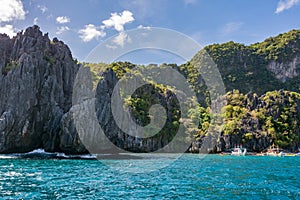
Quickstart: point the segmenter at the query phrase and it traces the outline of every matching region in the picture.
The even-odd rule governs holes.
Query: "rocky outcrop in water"
[[[28,27],[24,32],[18,33],[15,37],[11,39],[6,35],[0,35],[0,81],[1,85],[0,90],[0,153],[21,152],[27,152],[37,148],[43,148],[48,151],[56,151],[60,142],[59,133],[61,119],[64,113],[68,112],[72,104],[72,89],[75,76],[79,67],[73,59],[69,48],[62,42],[56,39],[52,41],[49,38],[47,33],[43,35],[38,26]]]
[[[4,34],[0,34],[0,153],[28,152],[38,148],[42,148],[51,152],[64,152],[70,154],[80,154],[87,153],[89,148],[83,140],[88,142],[96,152],[110,151],[105,144],[109,142],[118,148],[134,152],[152,152],[162,148],[172,140],[180,125],[180,117],[178,98],[170,89],[163,89],[150,84],[139,89],[132,95],[135,99],[129,107],[132,119],[140,126],[146,126],[149,120],[149,109],[152,104],[160,104],[166,111],[166,122],[163,129],[157,134],[144,139],[130,135],[125,131],[121,130],[116,123],[111,111],[111,96],[114,87],[119,80],[118,73],[111,68],[100,74],[101,78],[94,91],[91,84],[76,82],[76,76],[80,70],[87,70],[87,68],[79,65],[73,58],[67,45],[55,38],[51,41],[47,34],[43,34],[37,25],[17,34],[13,39]],[[218,66],[227,90],[241,89],[243,93],[256,92],[261,95],[270,90],[278,90],[282,88],[299,92],[299,31],[292,31],[286,35],[282,35],[251,46],[242,45],[231,42],[221,45],[211,45],[206,48]],[[240,118],[241,122],[233,134],[228,134],[224,130],[218,138],[210,137],[205,147],[214,152],[228,150],[236,145],[243,143],[249,150],[260,151],[266,148],[276,140],[288,149],[292,150],[299,147],[298,138],[300,138],[299,127],[300,121],[299,116],[300,110],[298,94],[281,91],[260,96],[249,94],[239,106],[247,110],[244,115]],[[179,66],[172,65],[189,80],[191,85],[200,92],[204,92],[202,79],[195,75],[195,71],[190,64]],[[82,118],[91,131],[77,131],[81,128],[75,119],[80,109],[85,111]],[[74,84],[78,84],[85,88],[78,98],[80,102],[74,102],[73,88]],[[203,144],[201,140],[194,140],[191,146],[192,152],[197,152]],[[102,143],[98,143],[99,126],[101,127],[107,140]],[[176,140],[192,142],[188,134]],[[83,74],[92,79],[92,75],[88,72]],[[285,127],[293,127],[294,133]],[[147,103],[140,101],[147,98]]]
[[[52,42],[46,33],[43,35],[38,26],[33,26],[20,33],[15,37],[11,39],[6,35],[0,35],[0,81],[1,85],[0,92],[0,153],[25,152],[40,148],[50,152],[63,152],[71,154],[77,154],[88,153],[77,132],[73,114],[76,106],[72,107],[72,95],[75,78],[80,66],[73,59],[70,50],[64,43],[55,38]],[[96,110],[91,110],[97,114],[97,118],[108,139],[119,148],[135,152],[149,152],[159,149],[170,141],[172,132],[167,130],[157,136],[144,140],[127,134],[120,130],[116,124],[112,115],[110,108],[112,90],[118,81],[116,75],[111,69],[103,74],[104,78],[99,83],[96,92]],[[174,94],[169,91],[165,94],[156,92],[158,101],[168,110],[167,126],[174,121],[172,118],[171,109],[176,103]],[[150,94],[155,93],[155,87],[144,88],[146,93]],[[87,135],[88,138],[97,138],[98,131],[94,131],[92,135]],[[93,149],[101,151],[110,150],[103,147],[99,148],[97,147]],[[93,145],[97,146],[98,140],[93,140]]]
[[[117,105],[112,105],[112,95],[115,87],[119,80],[115,73],[111,68],[106,71],[101,73],[103,77],[99,82],[93,94],[91,87],[87,84],[76,92],[79,94],[75,99],[75,104],[69,113],[65,114],[62,120],[62,127],[61,136],[67,139],[70,148],[72,148],[72,152],[84,153],[83,143],[90,152],[97,153],[113,153],[125,151],[136,152],[153,152],[159,150],[168,145],[176,134],[179,128],[179,124],[180,114],[178,101],[175,94],[169,90],[163,91],[150,84],[146,84],[141,88],[137,89],[133,95],[136,99],[147,99],[149,105],[142,108],[137,108],[133,106],[142,106],[138,103],[129,107],[129,114],[127,117],[131,118],[137,126],[143,127],[149,123],[147,119],[149,108],[155,104],[160,104],[166,111],[165,123],[161,130],[156,134],[143,137],[136,131],[135,126],[129,125],[129,120],[124,116],[117,117],[113,115],[112,106],[117,106],[116,110],[121,113],[123,108],[123,102],[117,102]],[[89,70],[82,68],[79,76],[83,76],[77,81],[87,83],[89,79]],[[179,148],[169,145],[166,151],[171,152]],[[68,151],[64,146],[60,146],[61,150]],[[185,148],[183,151],[187,150],[188,145],[184,144]],[[77,142],[79,139],[78,134],[82,142]],[[125,129],[120,127],[120,122]],[[78,127],[79,133],[75,132]],[[138,114],[143,113],[142,116]]]
[[[215,144],[211,147],[211,152],[231,151],[231,149],[242,145],[244,147],[248,149],[248,151],[259,152],[266,150],[271,145],[278,145],[279,147],[291,152],[297,152],[300,147],[300,132],[299,128],[300,124],[300,94],[295,92],[281,90],[269,92],[259,97],[255,94],[251,93],[244,95],[236,91],[230,92],[226,94],[227,101],[227,105],[223,107],[222,111],[223,123],[219,128],[220,132],[215,132]],[[198,143],[194,142],[191,150],[196,151],[201,147],[202,141],[206,139],[208,134],[205,136],[201,134]]]

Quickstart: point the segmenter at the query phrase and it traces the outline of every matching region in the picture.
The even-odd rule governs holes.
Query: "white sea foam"
[[[95,159],[98,157],[95,155],[87,154],[89,155],[80,155],[80,158],[87,159]]]
[[[45,152],[45,150],[43,149],[37,149],[30,152],[24,154],[39,154],[37,153],[44,154],[49,154],[49,152]]]
[[[4,159],[23,158],[29,158],[33,156],[36,157],[36,156],[39,157],[53,158],[64,159],[96,159],[96,155],[87,154],[79,155],[66,155],[65,153],[59,152],[47,152],[43,149],[37,149],[30,152],[24,153],[20,153],[8,154],[0,155],[0,159]]]
[[[0,155],[0,159],[12,159],[16,158],[16,156],[8,155]]]

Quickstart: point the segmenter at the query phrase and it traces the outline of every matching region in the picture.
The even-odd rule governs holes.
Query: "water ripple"
[[[209,155],[204,159],[200,159],[195,155],[185,155],[167,167],[163,169],[149,173],[139,174],[122,172],[106,166],[102,163],[96,160],[45,160],[23,159],[0,159],[0,181],[1,199],[114,199],[118,198],[125,199],[250,199],[300,199],[300,182],[298,178],[300,171],[300,157],[290,158],[252,157],[238,157]],[[139,160],[129,160],[110,160],[120,167],[130,164],[135,165]],[[146,165],[158,164],[148,159]]]

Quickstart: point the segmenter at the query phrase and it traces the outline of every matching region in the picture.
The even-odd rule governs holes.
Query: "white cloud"
[[[128,10],[124,10],[123,12],[118,14],[116,13],[111,13],[111,17],[109,19],[102,21],[102,22],[106,28],[114,27],[114,29],[120,32],[124,31],[124,25],[128,23],[133,22],[134,20],[133,14],[129,11]]]
[[[238,30],[242,27],[243,23],[239,22],[229,22],[231,23],[227,23],[222,29],[222,33],[225,34],[230,34]]]
[[[98,30],[96,26],[92,24],[87,24],[89,25],[85,25],[84,29],[79,30],[78,32],[80,36],[79,36],[84,42],[88,42],[95,38],[98,39],[100,37],[105,37],[106,35],[106,34],[102,29]]]
[[[43,14],[49,9],[44,5],[38,5],[38,7],[37,5],[38,9],[40,9]]]
[[[151,27],[150,26],[146,26],[140,25],[136,28],[141,29],[151,30]]]
[[[110,49],[114,49],[113,50],[117,48],[117,46],[113,45],[106,44],[106,47]]]
[[[56,34],[58,35],[62,34],[62,33],[70,30],[71,29],[67,26],[60,26],[62,27],[57,27],[57,31]]]
[[[113,39],[111,44],[106,44],[106,47],[111,49],[115,49],[119,47],[117,46],[123,47],[125,47],[123,46],[127,43],[131,43],[131,38],[124,32],[122,32]]]
[[[0,22],[8,22],[14,20],[21,20],[25,19],[25,12],[21,0],[0,0]]]
[[[34,18],[33,23],[35,25],[37,25],[38,21],[38,18],[36,18],[38,17]]]
[[[123,48],[126,43],[131,43],[131,39],[127,33],[123,32],[120,33],[120,34],[115,37],[112,41],[112,44],[107,44],[106,47],[110,49],[115,49],[119,47],[117,46],[119,46]]]
[[[60,24],[69,23],[70,22],[70,18],[69,18],[66,16],[60,16],[56,18],[56,22]]]
[[[298,3],[299,3],[299,0],[280,0],[278,3],[275,13],[277,14],[285,10],[287,10],[294,6]]]
[[[7,25],[0,27],[0,33],[6,33],[9,37],[13,38],[12,37],[16,35],[17,32],[16,32],[15,28],[11,25]]]
[[[131,43],[131,39],[125,32],[121,32],[118,36],[116,36],[113,40],[114,43],[119,46],[124,47],[125,43]]]
[[[113,27],[116,30],[120,32],[120,33],[113,41],[113,43],[119,46],[124,46],[127,41],[127,43],[131,42],[131,40],[129,36],[124,32],[124,25],[128,23],[132,22],[135,20],[132,13],[127,10],[125,10],[121,13],[111,13],[111,17],[109,19],[105,20],[102,21],[103,25],[96,27],[96,26],[92,24],[84,25],[86,26],[82,29],[78,31],[79,35],[79,36],[84,42],[88,42],[95,38],[96,40],[100,37],[104,37],[106,36],[105,29]],[[116,46],[110,45],[109,48],[116,48]],[[141,28],[144,26],[138,26]],[[149,27],[145,27],[143,28],[147,28]]]

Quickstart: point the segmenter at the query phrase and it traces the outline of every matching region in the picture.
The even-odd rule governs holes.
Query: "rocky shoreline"
[[[32,26],[11,39],[6,34],[0,34],[0,146],[0,154],[25,153],[41,148],[48,152],[59,152],[76,155],[90,153],[82,142],[82,137],[91,140],[91,145],[95,151],[101,153],[112,151],[104,145],[97,144],[97,131],[89,135],[79,137],[74,120],[74,114],[77,108],[72,105],[73,88],[78,71],[86,68],[74,59],[68,46],[56,38],[50,40],[47,33],[43,34],[38,26]],[[167,110],[167,129],[164,133],[154,137],[143,139],[128,135],[118,128],[111,112],[111,103],[110,98],[114,87],[119,80],[115,70],[110,69],[100,74],[101,78],[96,88],[95,110],[98,121],[110,142],[123,151],[146,153],[156,151],[169,143],[172,138],[172,130],[177,129],[176,120],[180,115],[174,114],[178,105],[176,97],[169,89],[164,91],[150,86],[136,93],[137,96],[146,93],[157,95],[157,103],[162,104]],[[207,151],[213,153],[227,151],[240,143],[252,151],[259,152],[269,147],[273,142],[267,132],[268,124],[260,122],[262,118],[253,116],[265,109],[263,115],[268,116],[274,116],[275,120],[279,119],[286,110],[281,106],[293,104],[294,113],[292,117],[293,121],[289,125],[298,126],[300,109],[300,102],[295,94],[281,90],[274,95],[264,95],[260,97],[252,93],[246,94],[240,106],[246,109],[245,114],[241,119],[242,125],[238,123],[238,134],[229,134],[222,132],[219,138],[211,138],[212,144]],[[207,135],[204,133],[191,140],[186,152],[198,153]],[[295,151],[300,147],[295,137],[296,142],[286,148]],[[271,71],[274,71],[276,64],[272,63]],[[299,130],[295,130],[295,135],[299,137]],[[143,122],[136,119],[137,123],[141,125]],[[295,71],[293,77],[298,76]],[[228,95],[235,96],[234,92]],[[279,107],[275,110],[274,105]]]

